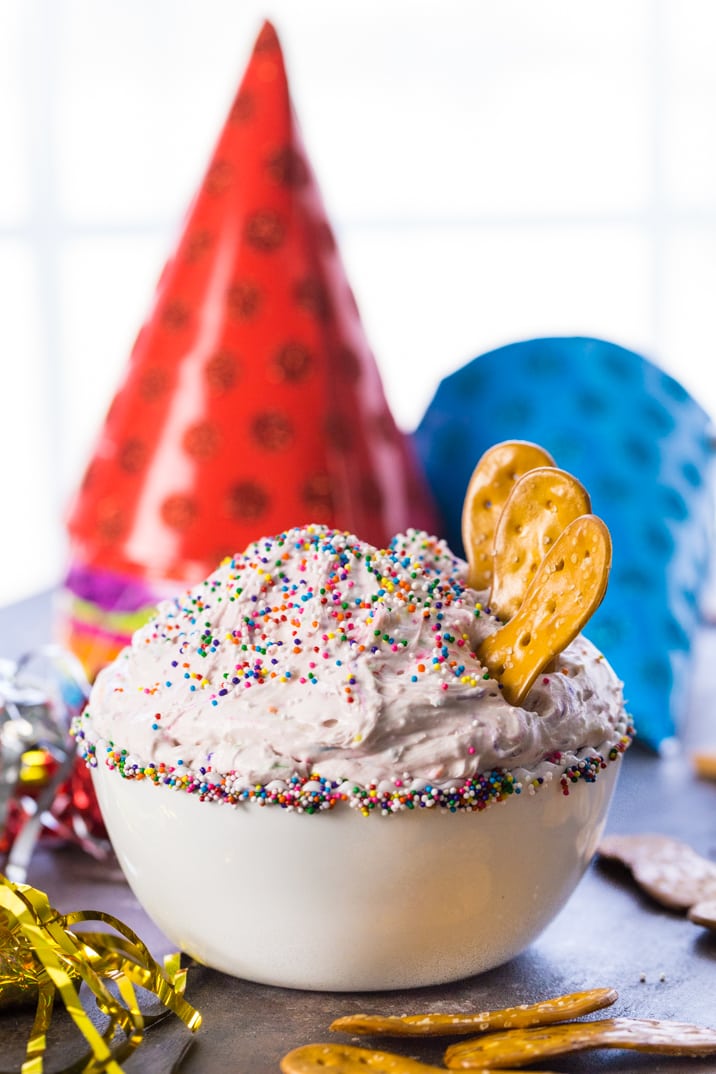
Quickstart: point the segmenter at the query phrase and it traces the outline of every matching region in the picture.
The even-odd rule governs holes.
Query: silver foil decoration
[[[89,685],[81,665],[72,654],[56,646],[45,646],[26,654],[18,661],[0,660],[0,847],[4,846],[6,857],[4,872],[13,883],[25,882],[29,863],[43,827],[81,843],[94,856],[104,853],[104,845],[90,837],[79,818],[73,818],[71,831],[50,812],[58,791],[69,779],[75,760],[74,744],[69,732],[72,720],[84,707],[89,691]],[[40,750],[49,763],[48,776],[32,794],[22,785],[23,758],[32,750]]]

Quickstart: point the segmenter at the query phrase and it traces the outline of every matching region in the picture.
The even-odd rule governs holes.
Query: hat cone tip
[[[270,19],[264,18],[255,41],[254,51],[265,51],[276,48],[280,48],[280,44],[278,34],[274,24]]]

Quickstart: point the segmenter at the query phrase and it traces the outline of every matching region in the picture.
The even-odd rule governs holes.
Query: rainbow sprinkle
[[[315,772],[304,778],[294,774],[288,781],[274,781],[267,785],[240,786],[232,774],[215,778],[174,766],[133,761],[125,751],[108,746],[103,757],[104,764],[125,779],[144,781],[197,796],[199,800],[236,805],[248,802],[261,806],[277,806],[290,812],[313,814],[332,809],[340,803],[346,803],[366,816],[373,814],[389,815],[404,811],[438,807],[449,812],[481,812],[489,806],[526,791],[536,793],[548,780],[543,776],[532,777],[523,783],[512,773],[503,769],[494,769],[486,773],[478,773],[447,788],[426,781],[419,788],[404,786],[402,780],[394,780],[394,790],[381,789],[374,783],[365,787],[349,781],[330,781]],[[582,781],[594,783],[600,772],[624,753],[634,737],[634,728],[630,726],[606,758],[599,753],[592,754],[565,768],[559,777],[563,794],[568,796],[572,786]],[[91,768],[99,763],[95,745],[80,745],[81,754]],[[555,756],[550,762],[558,769],[560,761]]]

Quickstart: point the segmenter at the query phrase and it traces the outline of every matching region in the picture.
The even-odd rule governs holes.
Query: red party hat
[[[73,562],[120,576],[194,583],[215,568],[224,556],[241,549],[256,538],[311,521],[349,530],[379,546],[407,526],[437,530],[432,502],[408,438],[398,430],[387,402],[293,113],[282,54],[274,28],[267,21],[261,31],[207,171],[188,214],[178,245],[160,279],[150,315],[136,340],[124,382],[115,397],[69,519]]]

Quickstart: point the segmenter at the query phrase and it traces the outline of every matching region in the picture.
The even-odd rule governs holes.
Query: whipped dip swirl
[[[162,603],[155,618],[135,633],[131,644],[96,679],[87,708],[73,728],[81,751],[93,763],[105,762],[127,774],[192,773],[211,798],[211,787],[285,787],[291,779],[348,782],[376,788],[454,784],[484,771],[511,770],[520,784],[541,782],[557,766],[562,772],[585,757],[603,759],[629,742],[630,724],[624,710],[621,684],[603,656],[581,635],[559,656],[556,670],[540,675],[522,707],[509,706],[475,654],[481,641],[501,624],[484,609],[485,595],[465,587],[466,565],[440,541],[416,530],[394,538],[389,548],[381,551],[348,534],[313,524],[253,543],[180,598]]]

